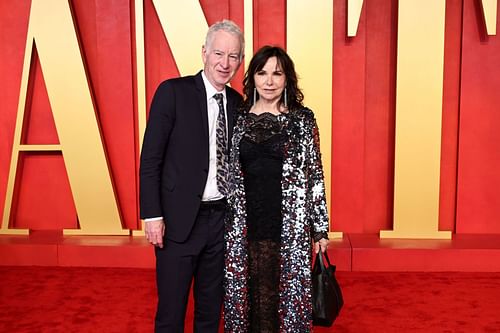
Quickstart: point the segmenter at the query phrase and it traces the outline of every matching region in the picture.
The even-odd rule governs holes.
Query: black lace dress
[[[279,298],[280,254],[282,189],[281,185],[284,144],[286,140],[279,117],[269,113],[265,113],[258,115],[248,113],[248,129],[240,144],[240,160],[243,172],[246,197],[248,251],[249,257],[250,332],[279,332],[279,318],[278,314]]]

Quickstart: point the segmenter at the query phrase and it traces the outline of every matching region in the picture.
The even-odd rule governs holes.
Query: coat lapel
[[[227,110],[226,115],[227,113],[228,133],[228,148],[230,151],[231,147],[232,139],[235,117],[235,114],[237,106],[236,104],[237,102],[235,98],[233,98],[232,94],[226,93],[227,99]]]

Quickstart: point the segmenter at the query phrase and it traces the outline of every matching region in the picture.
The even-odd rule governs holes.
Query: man
[[[238,69],[243,57],[244,41],[240,29],[232,21],[224,20],[209,27],[202,51],[203,68],[198,74],[164,81],[158,88],[152,102],[141,154],[140,177],[140,199],[141,217],[145,222],[145,234],[149,242],[155,246],[158,302],[155,324],[155,332],[183,332],[186,308],[190,286],[193,280],[195,305],[194,332],[218,332],[223,292],[222,284],[224,265],[224,218],[226,206],[225,197],[226,192],[225,173],[234,119],[234,113],[242,97],[234,90],[226,86]]]

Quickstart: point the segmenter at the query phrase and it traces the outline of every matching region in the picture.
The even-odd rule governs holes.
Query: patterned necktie
[[[217,117],[216,136],[216,146],[217,168],[217,186],[218,190],[222,195],[227,196],[228,189],[227,188],[228,163],[227,146],[226,121],[223,100],[223,95],[220,93],[218,93],[213,96],[217,103],[219,107],[219,112]]]

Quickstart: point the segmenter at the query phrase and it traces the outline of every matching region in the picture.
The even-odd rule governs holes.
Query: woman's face
[[[276,57],[270,57],[267,61],[263,68],[254,74],[254,80],[257,91],[261,100],[268,102],[273,102],[279,100],[286,85],[286,78],[284,73]]]

